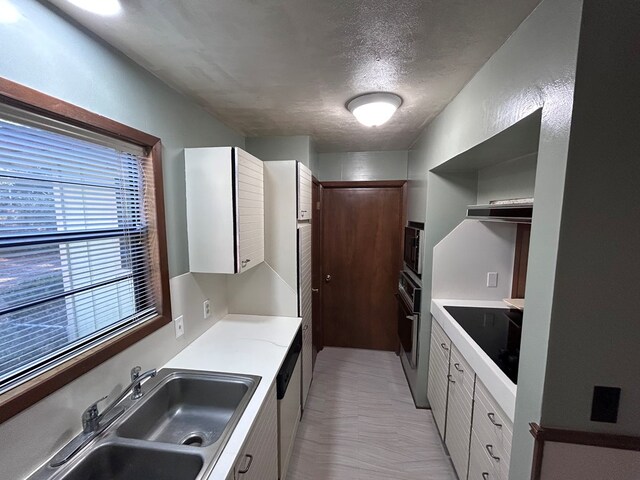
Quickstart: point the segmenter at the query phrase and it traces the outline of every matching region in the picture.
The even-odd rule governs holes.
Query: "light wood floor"
[[[326,348],[318,354],[312,385],[290,463],[287,480],[419,480],[456,480],[450,461],[443,448],[430,411],[415,408],[399,359],[393,352],[337,348]]]

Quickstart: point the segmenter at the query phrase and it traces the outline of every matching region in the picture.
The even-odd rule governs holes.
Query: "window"
[[[167,282],[161,209],[157,209],[158,170],[150,157],[153,145],[123,141],[120,133],[112,136],[103,134],[105,123],[129,134],[136,131],[73,107],[83,115],[83,122],[68,122],[6,104],[0,106],[0,394],[49,372],[54,367],[73,363],[82,352],[85,359],[106,344],[116,353],[151,331],[147,325],[160,318],[167,322]],[[88,115],[102,124],[95,127],[84,122]],[[100,362],[75,368],[80,374]],[[138,131],[143,139],[158,140]],[[121,345],[117,348],[119,338],[127,338]],[[100,361],[108,358],[102,350]],[[136,330],[144,334],[131,336]],[[46,394],[56,387],[48,386]]]

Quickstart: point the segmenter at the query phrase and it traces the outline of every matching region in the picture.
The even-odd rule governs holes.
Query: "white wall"
[[[221,123],[185,97],[173,90],[120,54],[34,0],[10,0],[20,14],[19,21],[0,25],[0,76],[43,92],[162,138],[164,187],[173,316],[184,315],[186,334],[176,341],[173,324],[168,325],[21,413],[0,425],[0,477],[14,480],[24,478],[80,431],[80,414],[90,403],[128,383],[130,367],[138,364],[145,368],[160,367],[227,312],[226,283],[222,276],[199,276],[188,274],[188,265],[183,148],[188,147],[227,145],[244,146],[244,138]],[[211,298],[213,313],[209,320],[202,320],[202,300]]]
[[[361,181],[384,180],[407,180],[408,151],[386,151],[384,152],[354,152],[320,153],[318,157],[318,167],[317,178],[321,181]]]
[[[514,259],[516,231],[516,224],[493,222],[482,222],[475,220],[464,220],[433,249],[432,296],[438,299],[489,300],[499,301],[510,297]],[[487,275],[490,271],[497,273],[497,287],[487,287]]]
[[[410,158],[409,172],[426,172],[498,133],[542,106],[542,116],[535,188],[536,205],[531,240],[530,259],[527,282],[527,308],[525,312],[511,466],[511,478],[521,479],[530,477],[533,441],[528,431],[528,422],[540,420],[556,262],[571,118],[582,4],[582,0],[544,0],[443,111],[426,129],[413,148]],[[435,234],[427,243],[427,252],[448,232],[437,224],[431,227],[430,218],[437,216],[438,204],[427,199],[425,214],[427,229]],[[420,388],[426,391],[427,356],[422,354],[419,368],[422,375]],[[429,292],[425,292],[423,318],[429,315]],[[432,256],[425,255],[424,271],[432,271]],[[421,340],[423,345],[428,341],[421,329]],[[430,177],[427,186],[427,195],[431,186]]]

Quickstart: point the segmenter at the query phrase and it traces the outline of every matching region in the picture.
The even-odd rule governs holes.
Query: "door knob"
[[[318,293],[319,291],[319,289],[317,288],[313,288],[311,289],[313,293]]]
[[[325,281],[327,283],[329,283],[331,281],[332,277],[329,273],[327,276],[326,274]]]

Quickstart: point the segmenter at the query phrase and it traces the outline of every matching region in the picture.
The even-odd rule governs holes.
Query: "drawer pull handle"
[[[241,264],[242,268],[246,267],[248,263],[250,263],[251,260],[250,259],[246,259],[241,262]]]
[[[245,468],[243,469],[238,470],[239,475],[240,474],[244,474],[248,472],[251,466],[253,458],[253,456],[249,454],[245,454],[246,458],[248,458],[248,462]]]
[[[483,472],[482,475],[483,480],[488,480],[489,478],[489,473],[487,472]]]
[[[495,414],[493,413],[487,413],[488,418],[489,418],[493,425],[497,427],[497,428],[501,428],[502,426],[502,424],[495,421]]]
[[[454,384],[456,383],[455,380],[452,379],[452,375],[447,375],[447,378],[449,382]]]
[[[454,366],[456,370],[460,373],[463,373],[464,371],[464,370],[460,368],[460,364],[458,363],[454,363]]]
[[[446,351],[450,350],[449,349],[446,345],[445,343],[441,343],[440,345],[442,349],[443,348]]]
[[[500,457],[495,456],[493,453],[493,446],[489,444],[488,443],[485,447],[491,458],[498,462],[500,461]]]

